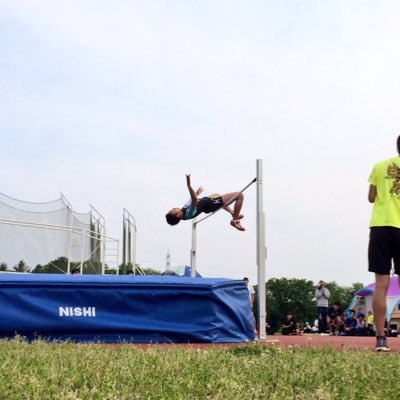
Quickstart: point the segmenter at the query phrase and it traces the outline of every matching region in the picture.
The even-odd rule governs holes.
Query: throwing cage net
[[[104,219],[91,205],[91,210],[86,213],[79,213],[73,210],[71,205],[62,194],[58,200],[42,203],[35,203],[23,201],[1,194],[0,195],[0,263],[7,264],[8,268],[12,268],[23,259],[25,265],[31,269],[52,265],[55,272],[65,273],[76,267],[80,267],[81,271],[84,265],[87,273],[104,273],[105,242],[105,232]]]

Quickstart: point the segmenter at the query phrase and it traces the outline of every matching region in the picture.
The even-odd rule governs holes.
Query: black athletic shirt
[[[200,214],[204,212],[205,213],[209,213],[213,212],[217,210],[223,206],[223,202],[221,197],[214,198],[204,197],[197,201],[196,207],[193,207],[189,204],[186,205],[181,209],[183,213],[183,220],[187,220],[192,219],[196,217]]]

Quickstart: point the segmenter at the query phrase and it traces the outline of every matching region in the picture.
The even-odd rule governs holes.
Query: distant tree
[[[355,293],[359,290],[365,286],[361,282],[354,283],[349,287],[343,286],[339,286],[336,282],[326,282],[326,286],[329,290],[331,295],[329,301],[330,305],[337,301],[340,302],[343,310],[347,308],[349,304]]]
[[[107,265],[105,265],[105,274],[111,274],[115,275],[117,274],[117,270],[115,268],[111,268]],[[120,272],[121,274],[121,271]]]
[[[139,263],[135,263],[135,268],[132,263],[129,263],[125,264],[123,263],[119,265],[119,274],[124,275],[130,270],[134,271],[136,270],[136,274],[140,274],[139,273],[136,269],[141,269],[146,275],[161,275],[161,271],[159,271],[153,268],[143,268]]]
[[[340,286],[334,281],[330,282],[326,282],[326,286],[327,288],[330,292],[329,304],[333,304],[335,302],[340,302],[342,306],[342,307],[346,307],[348,303],[349,297],[349,288],[347,287]]]
[[[83,273],[86,274],[102,274],[102,270],[103,266],[101,262],[88,259],[90,260],[86,260],[83,264]],[[80,267],[80,263],[78,263],[78,268]]]
[[[30,272],[35,273],[44,273],[43,270],[44,268],[45,267],[40,264],[37,264],[33,270]]]
[[[30,271],[30,267],[23,261],[25,260],[21,260],[13,267],[14,271],[19,272],[28,272]]]
[[[312,301],[314,293],[314,283],[311,281],[303,279],[272,278],[266,282],[266,297],[267,311],[274,327],[276,328],[280,326],[285,313],[289,310],[299,323],[303,324],[305,321],[314,319],[315,309],[315,303]]]
[[[37,273],[62,274],[66,274],[68,271],[68,258],[62,256],[51,261],[43,266],[39,264],[34,268],[32,272]],[[90,259],[83,262],[83,274],[101,274],[102,270],[102,263]],[[76,268],[81,268],[80,262],[76,262],[70,261],[70,271]],[[107,269],[107,265],[104,267]]]
[[[274,328],[276,329],[280,327],[284,315],[287,311],[291,311],[299,323],[302,324],[307,321],[311,322],[316,319],[316,303],[314,298],[316,285],[311,281],[303,279],[273,278],[266,282],[266,308]],[[336,300],[340,302],[343,310],[347,308],[352,298],[356,292],[364,286],[361,282],[354,283],[349,287],[339,285],[335,282],[328,282],[326,286],[330,290],[331,296],[329,302],[332,305]],[[255,311],[257,314],[257,302],[255,302]],[[255,287],[257,294],[259,288]]]
[[[351,289],[350,287],[350,292],[351,296],[354,296],[355,293],[360,290],[365,286],[364,284],[360,282],[355,282],[357,283],[353,283]]]
[[[126,273],[131,270],[134,271],[138,268],[143,270],[139,263],[135,263],[135,267],[133,264],[133,263],[130,262],[125,264],[123,263],[122,262],[119,266],[119,273],[122,275],[128,274]],[[161,272],[151,268],[149,268],[149,273],[145,273],[149,275],[154,275],[161,274]],[[138,273],[137,270],[136,273]]]
[[[42,265],[38,264],[32,271],[32,273],[43,273],[58,274],[62,274],[67,272],[68,260],[67,258],[62,256],[55,259],[44,265]],[[71,266],[71,270],[73,268],[72,264]]]
[[[161,271],[155,270],[157,269],[149,268],[142,268],[142,269],[145,273],[147,275],[161,275]]]
[[[8,267],[7,263],[2,262],[0,265],[0,271],[8,271]]]
[[[119,274],[124,275],[126,274],[129,269],[133,269],[132,268],[128,268],[128,264],[122,263],[121,263],[118,268],[119,268]]]

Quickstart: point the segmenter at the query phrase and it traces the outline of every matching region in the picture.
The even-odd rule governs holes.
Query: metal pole
[[[70,221],[69,240],[68,260],[67,267],[67,273],[70,274],[71,270],[71,265],[72,247],[72,241],[73,229],[72,231],[73,225],[73,211],[72,207],[70,208],[69,209]]]
[[[122,248],[122,264],[125,266],[126,265],[126,224],[125,209],[123,212],[123,229]],[[126,268],[124,266],[124,269]],[[126,274],[126,271],[125,272]]]
[[[166,270],[170,270],[170,252],[168,248],[166,258]]]
[[[265,215],[263,209],[263,159],[257,159],[256,167],[257,169],[257,255],[258,277],[258,325],[259,339],[261,340],[266,339],[266,289],[265,285],[266,271],[265,267],[266,261],[265,232]]]
[[[132,263],[132,235],[131,231],[132,229],[131,224],[128,224],[128,232],[127,230],[128,236],[128,243],[127,247],[128,257],[128,264],[131,264],[133,269],[134,269],[134,265]]]
[[[120,275],[120,265],[119,261],[120,251],[120,243],[121,242],[117,241],[116,250],[116,258],[115,256],[116,262],[116,275]]]
[[[196,235],[197,233],[196,228],[197,230],[197,225],[196,218],[192,220],[192,240],[191,255],[190,259],[191,259],[190,265],[191,277],[196,277],[196,259],[197,243],[197,239]]]
[[[103,218],[104,224],[103,222],[103,227],[102,246],[102,256],[101,263],[102,273],[104,276],[105,272],[105,266],[106,248],[106,240],[105,236],[106,234],[105,219]]]
[[[81,258],[80,271],[82,275],[83,273],[83,266],[84,250],[84,231],[82,228],[81,238],[82,242],[81,243]]]
[[[136,245],[137,233],[136,222],[133,226],[133,232],[132,249],[132,260],[133,268],[136,269]]]
[[[73,209],[71,204],[61,192],[60,193],[61,197],[61,201],[67,206],[67,220],[69,215],[70,219],[70,228],[68,238],[68,249],[67,247],[68,256],[67,269],[67,273],[70,274],[70,268],[72,249],[72,235],[73,233],[72,229],[73,225]],[[67,222],[68,224],[68,219]]]

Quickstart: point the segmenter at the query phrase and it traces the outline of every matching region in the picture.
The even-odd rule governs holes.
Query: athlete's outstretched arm
[[[196,206],[198,197],[196,193],[192,187],[191,184],[190,174],[188,174],[187,176],[186,174],[186,179],[187,187],[189,191],[191,200],[191,204],[192,206]]]

